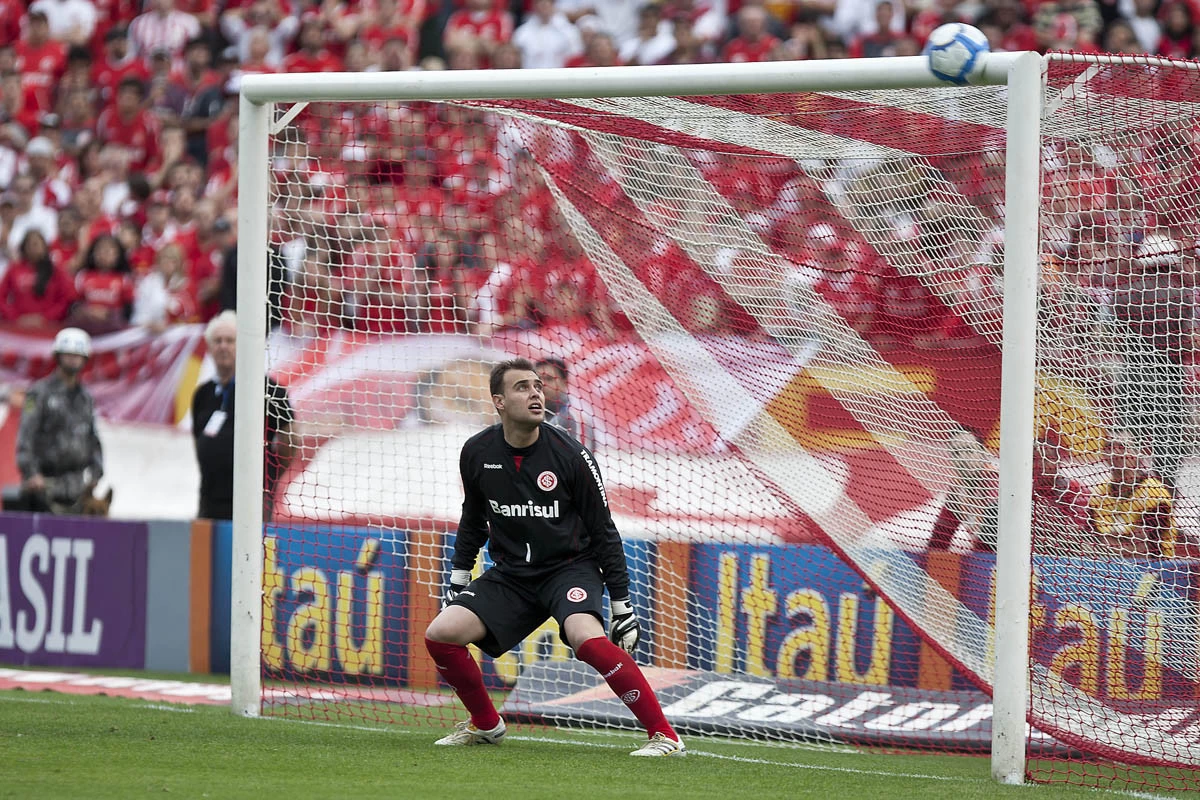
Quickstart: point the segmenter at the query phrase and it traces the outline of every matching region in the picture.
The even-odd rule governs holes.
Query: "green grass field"
[[[1151,794],[1064,786],[1004,787],[990,781],[987,758],[925,755],[885,755],[825,746],[775,746],[702,738],[690,738],[688,759],[635,760],[626,754],[640,743],[640,735],[629,732],[551,730],[514,726],[501,747],[438,748],[431,745],[441,729],[237,718],[226,707],[170,705],[102,696],[19,691],[0,691],[0,798],[137,798],[142,797],[267,798],[477,798],[481,800],[723,798],[742,800],[778,798],[952,798],[959,800],[1034,796],[1040,800],[1092,797],[1147,797]]]

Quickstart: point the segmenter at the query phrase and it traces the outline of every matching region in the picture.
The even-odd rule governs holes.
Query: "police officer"
[[[22,478],[18,502],[7,506],[29,511],[65,511],[77,508],[86,495],[90,495],[103,473],[103,454],[95,423],[94,400],[80,380],[81,373],[91,354],[91,337],[80,328],[65,328],[56,335],[53,350],[57,364],[54,374],[32,384],[27,392],[17,437],[17,466]]]

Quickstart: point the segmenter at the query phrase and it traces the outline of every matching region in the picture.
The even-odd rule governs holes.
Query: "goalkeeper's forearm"
[[[616,585],[608,585],[607,588],[610,601],[617,600],[629,600],[631,596],[630,589],[628,583],[623,583]]]
[[[478,559],[479,553],[486,539],[486,531],[481,538],[460,528],[456,536],[456,541],[451,560],[451,564],[454,569],[460,569],[469,571],[473,570]]]

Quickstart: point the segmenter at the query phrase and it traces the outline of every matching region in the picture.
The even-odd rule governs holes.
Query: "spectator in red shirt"
[[[99,13],[99,18],[96,31],[91,41],[93,49],[99,51],[105,32],[112,27],[126,27],[130,21],[136,17],[141,10],[143,4],[138,0],[92,0]]]
[[[172,244],[162,248],[157,255],[154,271],[143,277],[137,284],[133,305],[131,321],[134,325],[145,326],[156,332],[160,332],[172,324],[198,321],[198,306],[191,282],[188,277],[182,250],[178,245]]]
[[[1087,536],[1093,532],[1093,524],[1089,507],[1090,489],[1061,471],[1061,461],[1071,452],[1063,443],[1057,431],[1050,427],[1035,442],[1033,451],[1034,531],[1050,533],[1062,543],[1063,533]]]
[[[96,142],[93,134],[96,118],[95,108],[87,90],[74,90],[60,94],[59,108],[61,112],[60,122],[61,140],[64,147],[78,159],[88,144]],[[76,163],[70,170],[69,181],[73,186],[83,179],[82,168]]]
[[[620,58],[624,63],[632,65],[647,65],[656,64],[665,59],[675,50],[676,44],[673,34],[673,25],[663,20],[661,7],[653,2],[642,7],[639,12],[638,26],[635,35],[622,42],[620,46]]]
[[[353,279],[345,282],[345,294],[353,304],[355,329],[373,333],[401,333],[414,330],[423,291],[418,290],[411,257],[396,251],[394,244],[382,229],[376,229],[374,238],[370,238],[352,256],[358,264],[349,272]]]
[[[433,154],[428,148],[415,148],[409,151],[403,178],[403,184],[397,195],[397,207],[410,217],[423,216],[431,216],[440,217],[444,203],[444,195],[437,173],[437,166],[433,159]]]
[[[195,232],[189,243],[191,249],[186,258],[190,268],[190,277],[199,302],[201,317],[206,320],[216,315],[221,309],[220,291],[227,252],[232,243],[230,239],[231,226],[228,220],[217,216],[211,203],[205,201],[197,204]]]
[[[455,230],[441,229],[423,248],[416,261],[417,280],[427,285],[427,318],[422,328],[428,332],[469,332],[471,323],[470,311],[474,294],[488,277],[486,271],[480,268],[479,260],[472,246],[462,241]]]
[[[21,28],[20,23],[22,12],[25,6],[23,0],[0,0],[0,41],[9,42],[15,42],[20,36]]]
[[[172,63],[169,52],[159,47],[152,53],[149,63],[152,74],[146,84],[148,88],[146,108],[161,121],[177,121],[183,113],[188,97],[187,91],[172,81]]]
[[[142,229],[142,242],[156,253],[169,244],[175,242],[178,231],[170,215],[169,203],[170,195],[166,190],[159,190],[152,193],[146,203],[146,222]]]
[[[758,62],[765,61],[772,50],[778,43],[778,39],[767,32],[768,12],[760,6],[745,6],[738,13],[739,35],[731,39],[722,50],[723,60],[727,62]]]
[[[59,152],[48,137],[36,136],[28,142],[25,152],[27,168],[26,173],[34,182],[34,205],[55,209],[60,209],[68,204],[71,198],[71,188],[57,177],[59,170],[57,159]]]
[[[21,126],[23,139],[28,137],[30,131],[35,129],[40,113],[36,99],[31,92],[27,92],[23,85],[21,73],[16,71],[0,73],[0,123],[15,123]]]
[[[135,283],[154,269],[157,253],[143,242],[141,226],[132,220],[123,220],[116,229],[116,234],[125,251],[135,278]]]
[[[69,318],[70,323],[95,335],[122,329],[128,324],[133,298],[133,284],[130,267],[123,248],[114,235],[103,235],[95,239],[89,248],[82,267],[74,279],[78,299]]]
[[[483,67],[489,66],[492,52],[499,43],[510,41],[514,29],[512,16],[506,11],[500,9],[493,0],[467,0],[465,8],[453,12],[447,21],[443,37],[444,47],[449,57],[453,58],[454,51],[462,49],[477,52]]]
[[[987,34],[989,26],[994,24],[1000,31],[997,42],[992,44],[992,49],[1009,51],[1036,50],[1038,46],[1037,38],[1029,22],[1029,18],[1020,0],[993,0],[987,4],[987,10],[975,23]]]
[[[675,45],[674,50],[665,58],[658,63],[667,64],[690,64],[709,63],[713,60],[707,51],[706,44],[696,33],[694,22],[696,14],[687,12],[680,12],[673,15],[672,20]]]
[[[954,22],[967,22],[958,11],[959,0],[935,0],[930,4],[916,11],[912,17],[909,26],[909,33],[923,45],[932,31],[941,25]],[[994,9],[1007,0],[991,0],[987,5],[987,12],[974,22],[982,28],[984,21],[984,16],[994,13]],[[879,32],[887,31],[887,28],[881,28]]]
[[[850,44],[848,53],[851,58],[875,58],[895,55],[895,43],[903,37],[892,30],[892,21],[895,11],[891,0],[880,0],[876,5],[874,11],[877,27],[877,32],[856,36]]]
[[[212,52],[208,43],[204,38],[194,38],[186,44],[182,61],[173,65],[170,75],[170,82],[184,91],[189,100],[195,97],[198,93],[219,81],[219,75],[212,67]]]
[[[50,248],[52,260],[72,278],[82,264],[84,254],[81,245],[81,239],[83,218],[77,206],[69,205],[60,211],[58,217],[58,237]]]
[[[122,148],[128,155],[130,171],[151,172],[158,166],[160,125],[157,119],[143,107],[146,96],[146,87],[143,81],[134,77],[128,77],[121,80],[117,91],[115,104],[101,113],[96,123],[96,136],[109,145]]]
[[[406,71],[412,68],[413,64],[411,50],[407,43],[399,39],[385,41],[377,53],[378,61],[378,67],[380,71]]]
[[[1166,57],[1186,59],[1193,57],[1192,38],[1194,27],[1192,6],[1185,0],[1171,0],[1160,9],[1162,34],[1158,48],[1158,54]]]
[[[285,57],[282,64],[282,71],[286,73],[300,72],[305,73],[328,72],[340,71],[342,67],[341,59],[324,46],[324,28],[320,20],[313,18],[302,23],[297,39],[298,49],[293,53]]]
[[[1147,52],[1147,48],[1143,47],[1138,41],[1136,33],[1130,24],[1123,19],[1115,19],[1104,30],[1103,35],[1102,48],[1105,53],[1132,54],[1143,54]]]
[[[104,213],[102,206],[102,196],[105,187],[102,178],[95,177],[85,181],[79,186],[73,198],[73,206],[78,209],[81,217],[80,241],[85,243],[104,233],[110,233],[116,230],[118,223],[116,219]]]
[[[18,259],[10,265],[0,282],[0,318],[24,328],[55,327],[65,319],[76,296],[69,278],[52,261],[46,239],[37,228],[25,232],[18,250]]]
[[[492,61],[492,69],[518,69],[522,68],[522,57],[520,49],[515,45],[510,42],[499,44],[493,52]],[[577,59],[582,57],[582,52],[576,56],[572,57],[572,60]],[[569,62],[563,66],[570,66]]]
[[[581,56],[568,60],[565,66],[570,67],[586,67],[617,66],[621,65],[618,50],[612,36],[603,30],[594,30],[586,39],[584,46],[584,51]]]
[[[380,50],[388,42],[402,42],[411,58],[416,56],[415,49],[423,8],[418,10],[415,6],[424,5],[424,0],[410,1],[399,3],[395,0],[378,0],[375,14],[366,21],[359,29],[357,38],[373,50]]]
[[[343,310],[343,287],[334,281],[329,267],[329,251],[310,247],[306,251],[287,288],[281,304],[286,327],[292,333],[303,336],[328,335],[329,330],[341,328]]]
[[[32,92],[39,110],[52,111],[54,90],[66,67],[67,45],[63,42],[50,39],[48,22],[45,12],[31,9],[26,16],[25,37],[15,44],[15,67],[22,77],[23,87]]]
[[[267,74],[274,73],[280,62],[272,59],[272,49],[271,34],[265,26],[257,26],[248,30],[243,39],[243,56],[238,70],[238,74]]]
[[[64,93],[83,90],[91,93],[94,88],[91,77],[94,57],[91,51],[87,48],[79,46],[72,46],[68,49],[64,73],[58,82],[55,90],[56,104],[54,111],[61,113],[61,104]]]
[[[211,201],[205,201],[202,207],[193,191],[185,187],[171,191],[169,199],[172,224],[176,230],[175,241],[182,249],[189,278],[198,303],[201,317],[206,320],[217,314],[220,310],[218,294],[220,289],[221,275],[219,258],[221,253],[212,229],[215,222],[215,214]]]
[[[273,71],[278,68],[297,34],[300,26],[299,20],[288,12],[278,0],[256,0],[244,8],[226,8],[220,19],[221,31],[235,49],[242,64],[260,63],[268,67],[267,71]],[[249,53],[252,41],[256,38],[256,32],[265,38],[265,52],[252,59]],[[263,43],[256,43],[256,47],[263,47]]]

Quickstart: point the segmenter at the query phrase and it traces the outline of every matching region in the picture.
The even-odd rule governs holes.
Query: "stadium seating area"
[[[502,68],[796,59],[915,54],[934,26],[953,19],[975,22],[990,36],[993,48],[1194,54],[1194,7],[1186,0],[916,1],[899,8],[890,0],[515,0],[325,0],[95,0],[0,0],[0,318],[8,326],[41,331],[72,323],[99,333],[137,324],[154,328],[206,319],[234,301],[231,261],[236,243],[236,93],[241,74],[260,72]],[[337,253],[288,249],[289,231],[278,232],[285,325],[363,330],[483,330],[550,323],[595,326],[615,337],[626,329],[530,164],[505,154],[487,117],[453,109],[415,106],[370,130],[359,124],[326,127],[309,141],[299,173],[295,158],[280,163],[305,177],[310,193],[291,233],[301,238],[331,213],[351,209],[401,247],[378,253],[361,244]],[[787,164],[762,163],[758,175],[716,163],[708,177],[771,225],[767,233],[795,259],[862,259],[831,228],[796,224],[804,209]],[[869,288],[841,288],[846,312],[873,303]],[[943,327],[946,340],[971,336],[951,319]],[[1062,178],[1076,180],[1082,168],[1075,163]],[[893,333],[906,328],[872,317]]]

